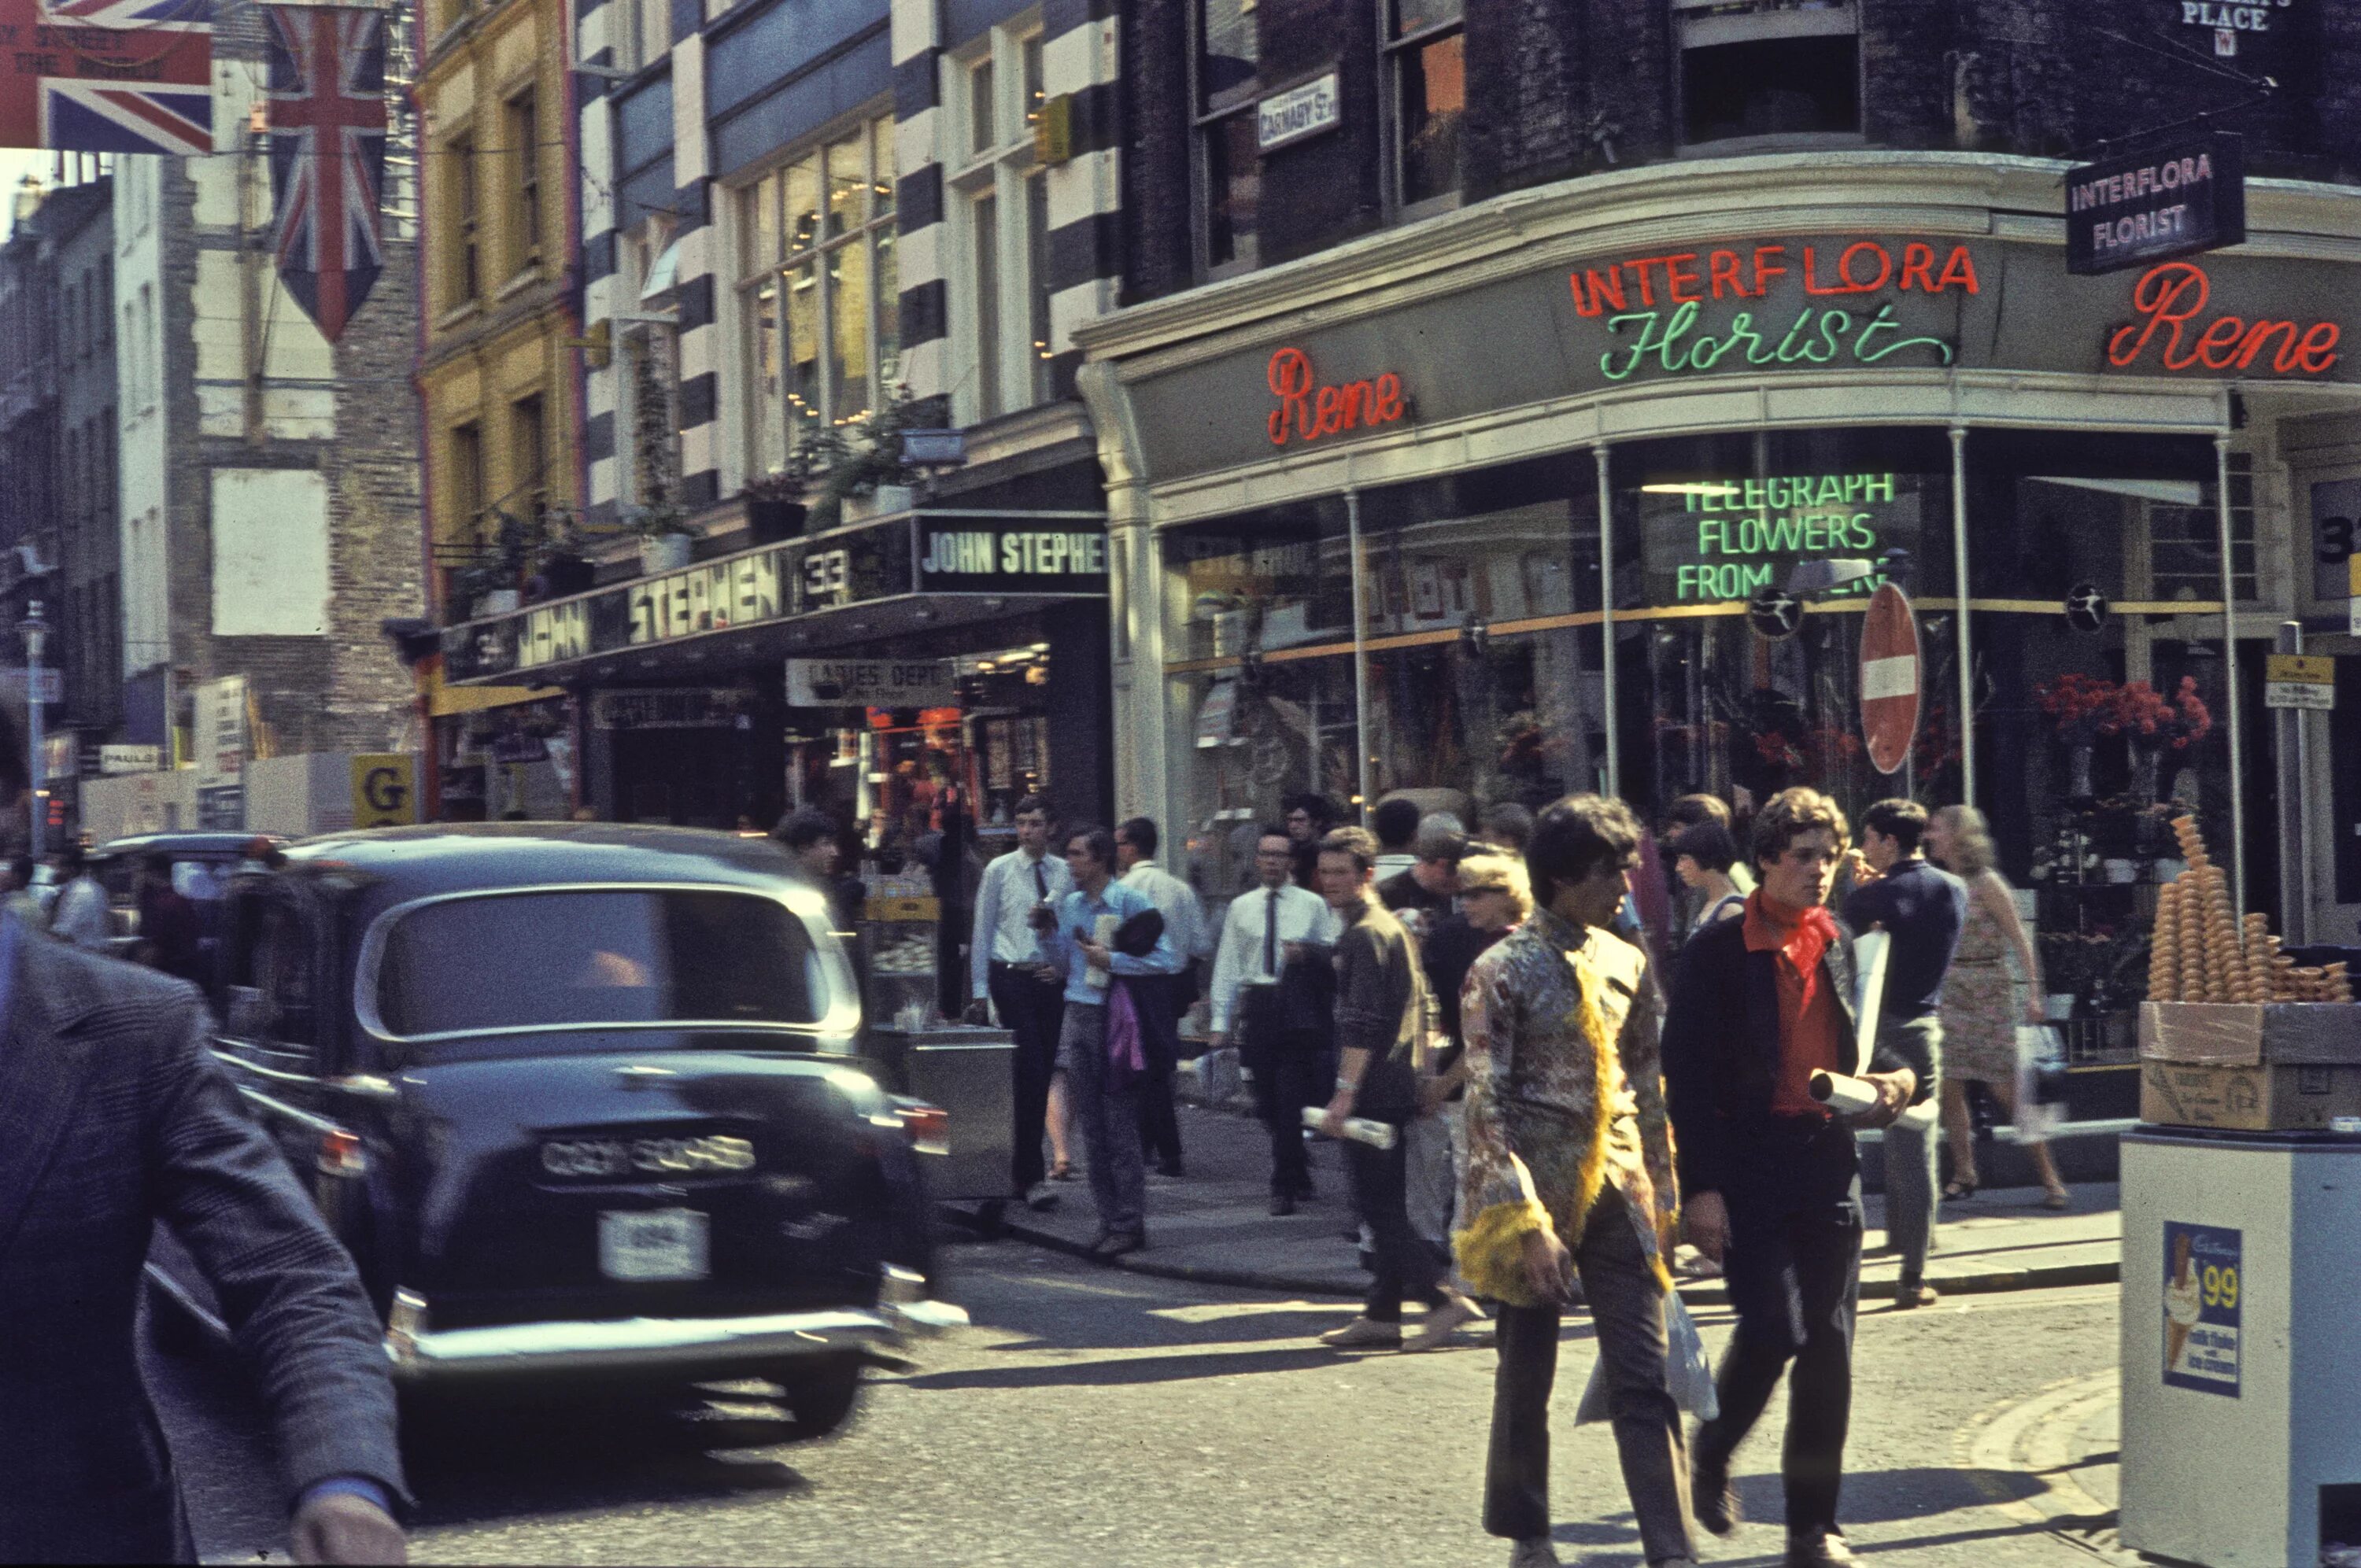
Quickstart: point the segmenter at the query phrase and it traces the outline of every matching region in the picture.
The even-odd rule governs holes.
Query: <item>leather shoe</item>
[[[1143,1233],[1134,1232],[1110,1232],[1093,1247],[1091,1255],[1096,1262],[1110,1263],[1123,1255],[1142,1250],[1146,1245]]]
[[[1830,1530],[1789,1537],[1785,1557],[1786,1568],[1838,1568],[1857,1563],[1859,1560],[1839,1533]]]
[[[1554,1568],[1561,1563],[1551,1539],[1546,1536],[1514,1541],[1510,1561],[1510,1568]]]
[[[1698,1523],[1716,1536],[1728,1536],[1745,1517],[1726,1465],[1714,1466],[1699,1462],[1692,1474],[1692,1510]]]
[[[1344,1326],[1320,1335],[1320,1343],[1332,1348],[1344,1349],[1400,1349],[1402,1342],[1400,1323],[1380,1322],[1360,1316]]]
[[[1920,1282],[1904,1282],[1898,1285],[1894,1305],[1897,1310],[1910,1310],[1934,1305],[1938,1299],[1938,1292],[1931,1287]]]
[[[1291,1193],[1281,1192],[1272,1195],[1269,1205],[1269,1213],[1274,1216],[1290,1216],[1296,1212],[1296,1200]]]

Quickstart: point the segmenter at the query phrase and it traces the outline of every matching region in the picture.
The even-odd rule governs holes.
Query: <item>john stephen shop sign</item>
[[[1478,281],[1126,379],[1150,483],[1369,443],[1582,395],[1801,374],[1859,379],[1975,370],[2087,377],[2361,382],[2361,363],[2345,339],[2361,314],[2361,278],[2349,264],[2220,251],[2101,276],[2070,275],[2061,246],[2027,240],[1860,234],[1750,236],[1686,247],[1612,253]]]

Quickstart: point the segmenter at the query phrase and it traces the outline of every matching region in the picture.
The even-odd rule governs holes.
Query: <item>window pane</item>
[[[840,425],[863,417],[870,411],[870,347],[871,296],[867,273],[868,250],[856,243],[831,251],[827,258],[832,321],[829,411],[831,421]]]
[[[974,201],[972,221],[976,311],[973,349],[976,362],[980,418],[995,417],[1003,410],[999,299],[1000,282],[998,261],[999,232],[996,196],[986,194]]]
[[[1047,402],[1053,396],[1051,366],[1052,344],[1049,250],[1049,210],[1046,178],[1038,172],[1026,181],[1027,207],[1027,289],[1029,308],[1028,369],[1032,403]]]
[[[969,76],[970,148],[971,155],[981,155],[994,145],[994,71],[993,61],[988,58],[972,67]]]
[[[1691,143],[1758,135],[1858,132],[1861,126],[1858,38],[1849,35],[1764,39],[1687,49],[1681,58],[1686,137]]]
[[[876,358],[880,379],[889,384],[899,378],[899,292],[896,246],[897,233],[891,224],[881,226],[875,233],[873,285],[877,302]]]
[[[741,193],[741,228],[745,245],[741,274],[750,274],[776,264],[782,257],[779,205],[781,179],[775,173]]]
[[[748,314],[750,320],[752,396],[750,414],[752,423],[750,444],[753,455],[753,468],[758,475],[782,472],[786,461],[785,393],[778,282],[773,278],[750,294]]]
[[[806,249],[818,241],[819,197],[818,159],[807,159],[790,166],[785,172],[785,237],[789,254]]]
[[[787,275],[787,375],[786,403],[790,432],[798,444],[806,433],[820,425],[824,414],[819,387],[820,326],[819,284],[817,263],[808,260],[790,269]]]
[[[1460,134],[1465,114],[1465,34],[1455,33],[1395,53],[1399,89],[1397,126],[1400,141],[1401,201],[1408,205],[1457,190],[1460,183]]]
[[[1028,134],[1038,122],[1046,99],[1042,41],[1038,35],[1023,40],[1022,49],[1024,94],[1021,108],[1025,134]]]
[[[1395,0],[1393,26],[1389,36],[1396,38],[1406,37],[1429,27],[1461,19],[1464,9],[1463,0]]]
[[[873,181],[873,212],[882,216],[894,211],[895,193],[896,167],[894,122],[889,118],[882,118],[873,123],[871,131]]]
[[[1202,42],[1199,83],[1200,107],[1211,107],[1218,98],[1254,81],[1258,56],[1255,0],[1203,0],[1201,35]]]
[[[795,915],[768,899],[727,893],[598,893],[528,894],[461,899],[423,908],[399,921],[389,937],[378,976],[377,1000],[387,1026],[400,1036],[520,1026],[680,1021],[810,1023],[819,1016],[809,933]]]
[[[1251,263],[1256,258],[1255,235],[1259,195],[1259,182],[1255,115],[1236,113],[1207,128],[1205,137],[1208,265],[1217,267],[1235,261]]]
[[[833,239],[860,225],[865,219],[866,177],[864,138],[856,136],[833,143],[827,149],[828,187],[827,237]]]

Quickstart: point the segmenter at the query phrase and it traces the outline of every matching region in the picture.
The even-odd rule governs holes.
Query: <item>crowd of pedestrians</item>
[[[1650,1564],[1693,1563],[1692,1522],[1720,1534],[1738,1521],[1731,1460],[1784,1376],[1790,1404],[1783,1463],[1791,1564],[1850,1563],[1838,1518],[1863,1234],[1856,1130],[1884,1128],[1889,1239],[1901,1259],[1900,1307],[1933,1301],[1924,1273],[1939,1198],[1971,1196],[1977,1179],[1959,1080],[1985,1081],[2009,1104],[2019,1045],[2008,953],[2037,981],[2030,945],[1975,812],[1882,800],[1854,827],[1828,796],[1799,787],[1741,817],[1712,795],[1679,797],[1653,832],[1620,801],[1576,795],[1539,812],[1499,805],[1466,821],[1400,796],[1378,803],[1364,830],[1317,795],[1294,795],[1252,840],[1252,879],[1211,922],[1192,883],[1157,862],[1162,839],[1151,819],[1053,831],[1046,802],[1019,807],[1019,847],[987,868],[974,918],[974,1017],[994,1014],[1016,1037],[1015,1192],[1038,1207],[1057,1201],[1042,1166],[1046,1130],[1058,1175],[1071,1161],[1058,1122],[1071,1105],[1107,1260],[1148,1245],[1146,1163],[1176,1177],[1185,1169],[1170,1091],[1184,1017],[1202,995],[1202,1047],[1235,1047],[1269,1144],[1269,1212],[1285,1218],[1315,1194],[1310,1146],[1336,1141],[1371,1284],[1358,1316],[1322,1337],[1343,1352],[1433,1349],[1493,1314],[1499,1363],[1482,1517],[1521,1565],[1549,1564],[1548,1415],[1562,1315],[1585,1305],[1598,1331],[1608,1414]],[[1681,1242],[1683,1269],[1726,1276],[1738,1325],[1716,1379],[1716,1413],[1687,1435],[1672,1388],[1671,1285]],[[1833,1114],[1812,1090],[1818,1072],[1859,1078],[1875,1102],[1866,1113]],[[1885,934],[1879,986],[1863,992],[1854,941],[1872,929]],[[1938,1103],[1952,1137],[1954,1181],[1937,1192]],[[2036,1145],[2053,1205],[2065,1193]]]

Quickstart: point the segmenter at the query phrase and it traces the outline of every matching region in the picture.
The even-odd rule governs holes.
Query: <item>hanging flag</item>
[[[189,155],[213,152],[210,0],[0,0],[0,147],[140,154]]]
[[[270,5],[269,85],[271,176],[277,265],[288,290],[332,343],[340,338],[350,317],[367,298],[381,269],[379,214],[388,117],[384,98],[385,23],[382,12],[345,7]]]

